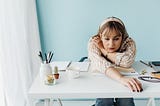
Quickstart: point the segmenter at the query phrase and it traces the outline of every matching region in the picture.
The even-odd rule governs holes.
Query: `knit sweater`
[[[90,71],[93,72],[97,72],[106,73],[104,72],[108,69],[107,68],[119,66],[122,67],[131,67],[131,66],[134,61],[136,53],[136,47],[135,43],[132,38],[129,37],[124,40],[120,48],[117,52],[116,54],[115,63],[113,63],[103,56],[101,51],[100,50],[94,42],[94,40],[93,42],[94,37],[92,37],[89,39],[88,46],[88,57],[91,64],[90,65]]]

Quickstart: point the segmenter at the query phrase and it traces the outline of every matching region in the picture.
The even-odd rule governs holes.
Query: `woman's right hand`
[[[135,92],[139,92],[143,91],[142,85],[139,80],[138,80],[135,78],[122,76],[119,81],[125,86],[129,88],[131,91]]]
[[[94,43],[96,44],[99,49],[103,49],[104,48],[101,40],[99,36],[94,36],[93,39]]]
[[[94,35],[93,40],[95,44],[101,51],[104,56],[106,56],[107,52],[108,53],[104,48],[101,38],[99,36],[95,36]]]

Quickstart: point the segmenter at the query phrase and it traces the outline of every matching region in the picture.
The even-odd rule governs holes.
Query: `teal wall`
[[[97,33],[98,27],[99,25],[106,17],[113,16],[119,17],[125,24],[128,32],[131,37],[136,41],[137,49],[137,55],[136,59],[139,60],[141,59],[146,60],[160,60],[160,15],[158,11],[160,8],[160,0],[37,0],[37,9],[39,25],[41,42],[42,49],[44,52],[52,50],[55,51],[54,60],[71,60],[75,61],[79,60],[79,58],[83,56],[87,56],[87,44],[89,37]]]

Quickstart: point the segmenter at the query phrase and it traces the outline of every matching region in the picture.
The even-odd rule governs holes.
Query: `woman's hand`
[[[139,92],[143,91],[142,85],[141,85],[140,81],[139,81],[135,78],[128,77],[122,76],[119,81],[124,85],[130,89],[131,91],[135,92]]]
[[[93,39],[94,42],[100,50],[103,49],[104,49],[104,47],[102,41],[99,36],[95,36]]]
[[[139,92],[143,91],[143,89],[141,83],[135,78],[130,77],[126,77],[120,74],[120,72],[113,67],[108,68],[105,72],[105,75],[115,80],[120,82],[121,83],[125,86],[129,88],[131,91],[135,92]]]
[[[95,36],[93,39],[93,40],[96,45],[101,51],[104,56],[106,56],[108,53],[106,49],[105,51],[102,41],[99,36]]]

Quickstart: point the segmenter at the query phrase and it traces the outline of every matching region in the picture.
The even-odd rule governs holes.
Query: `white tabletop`
[[[156,97],[160,97],[160,83],[153,83],[149,82],[141,81],[143,86],[143,91],[139,93],[130,91],[128,88],[117,82],[113,80],[103,76],[93,75],[91,73],[87,72],[81,72],[79,78],[71,80],[68,79],[66,72],[60,72],[60,77],[55,85],[45,85],[45,84],[41,82],[39,75],[38,74],[34,81],[29,90],[29,94],[28,92],[30,98],[42,99],[45,98],[103,98],[122,97],[132,97],[137,98]],[[139,72],[145,69],[146,70],[149,72],[154,70],[138,62],[134,62],[136,63],[132,66]],[[139,76],[135,76],[133,77],[137,77]]]

